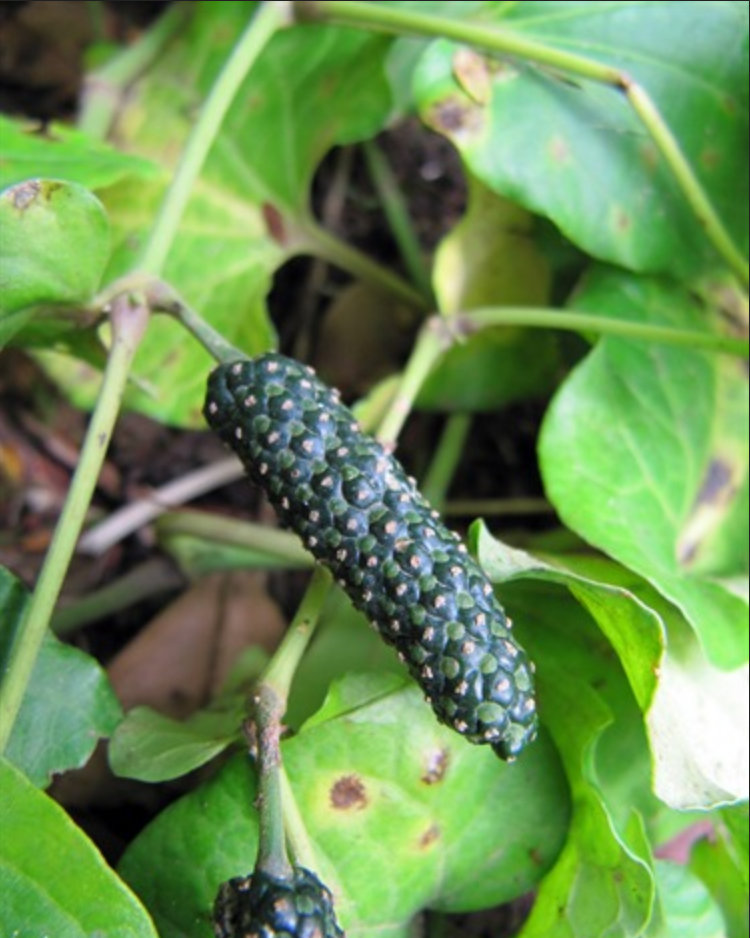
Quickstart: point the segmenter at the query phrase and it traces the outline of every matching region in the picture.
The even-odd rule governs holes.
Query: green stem
[[[114,301],[111,314],[112,345],[98,401],[89,426],[76,470],[35,590],[28,606],[24,619],[14,637],[0,691],[0,754],[5,750],[29,682],[30,677],[75,549],[107,450],[127,383],[132,361],[148,321],[148,308],[142,298],[123,295]]]
[[[491,26],[485,23],[458,20],[352,0],[299,0],[293,5],[299,19],[322,20],[392,33],[446,38],[537,64],[609,86],[624,94],[656,145],[705,234],[719,254],[746,286],[750,277],[748,262],[713,206],[710,198],[668,126],[646,91],[621,70],[589,59],[584,56],[558,49],[510,30]]]
[[[268,559],[269,564],[288,569],[308,569],[312,562],[310,555],[302,546],[297,535],[264,525],[193,511],[183,510],[178,512],[164,514],[157,522],[156,527],[159,543],[168,546],[170,540],[180,538],[194,538],[202,541],[212,556],[222,547],[235,547],[257,552]],[[190,570],[191,575],[197,574],[199,570]]]
[[[218,363],[225,363],[247,358],[247,354],[233,345],[220,333],[207,322],[194,310],[170,287],[160,283],[158,293],[155,289],[152,301],[154,308],[170,315],[177,319],[197,340]]]
[[[750,268],[747,260],[737,246],[695,173],[679,143],[653,101],[643,88],[623,75],[620,83],[627,98],[670,168],[685,198],[706,235],[732,271],[747,285],[750,278]]]
[[[413,10],[400,10],[394,5],[388,7],[354,0],[298,0],[294,5],[296,15],[302,20],[318,20],[395,34],[444,38],[541,64],[578,75],[585,78],[613,85],[619,85],[620,74],[617,69],[576,54],[553,48],[543,43],[511,31],[494,27],[485,22],[476,22],[420,13]]]
[[[282,766],[281,780],[282,792],[284,803],[284,810],[286,834],[295,864],[313,870],[318,869],[319,864],[314,845],[310,839],[304,819],[299,807],[287,774]],[[333,886],[326,876],[330,888]]]
[[[324,567],[316,567],[303,598],[288,631],[261,678],[261,684],[269,686],[280,699],[286,703],[295,673],[313,635],[331,586],[331,575]]]
[[[262,676],[253,699],[253,715],[258,744],[259,826],[259,849],[256,869],[280,878],[291,878],[292,871],[286,848],[285,822],[288,807],[283,797],[280,743],[283,719],[294,674],[313,634],[331,584],[330,574],[319,566],[315,571],[293,621],[285,637]]]
[[[185,577],[165,558],[157,558],[143,563],[112,583],[87,595],[70,605],[57,609],[53,616],[51,626],[55,634],[62,637],[68,635],[93,622],[102,620],[141,601],[183,588],[185,584]]]
[[[728,354],[746,359],[750,353],[750,342],[746,339],[617,319],[571,311],[529,307],[500,307],[473,310],[456,317],[457,327],[468,334],[485,328],[503,326],[520,326],[531,328],[553,329],[581,333],[616,336],[635,340]]]
[[[294,234],[293,243],[295,250],[320,257],[375,288],[394,295],[411,306],[427,311],[432,307],[422,293],[399,276],[381,265],[357,249],[330,233],[310,218],[297,225]]]
[[[386,446],[394,446],[406,420],[412,409],[424,382],[453,340],[450,323],[438,317],[433,317],[423,326],[414,349],[401,378],[399,386],[391,406],[377,433],[377,438]]]
[[[388,222],[397,244],[406,269],[413,283],[418,287],[425,301],[432,308],[436,307],[429,271],[425,263],[420,243],[411,220],[406,202],[385,155],[374,141],[367,141],[362,145],[369,171]]]
[[[256,870],[277,878],[291,880],[292,868],[287,855],[284,825],[284,815],[282,802],[280,741],[284,703],[269,685],[261,684],[254,698],[254,722],[257,734],[258,795],[257,802],[259,814],[259,844]]]
[[[279,2],[266,2],[261,5],[235,47],[214,84],[182,153],[174,179],[168,190],[139,260],[138,267],[157,276],[162,274],[171,247],[176,236],[196,181],[222,126],[224,119],[247,75],[276,32],[289,22],[288,4]]]
[[[422,485],[422,491],[426,498],[438,511],[443,511],[447,493],[463,454],[472,424],[472,416],[468,414],[455,414],[448,418],[429,470]]]
[[[186,21],[189,5],[177,3],[169,7],[156,23],[146,32],[141,40],[121,52],[111,61],[85,78],[80,112],[77,124],[79,129],[91,137],[102,139],[106,137],[111,127],[125,91],[138,77],[149,69],[163,54],[166,48]],[[100,2],[89,6],[101,7]]]

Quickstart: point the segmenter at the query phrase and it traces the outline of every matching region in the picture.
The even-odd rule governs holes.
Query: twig
[[[228,457],[188,473],[155,490],[148,496],[130,503],[87,531],[80,540],[77,553],[99,556],[124,539],[168,510],[182,505],[243,476],[242,466],[235,457]]]

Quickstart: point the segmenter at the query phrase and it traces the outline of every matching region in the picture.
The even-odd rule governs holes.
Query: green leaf
[[[321,720],[314,720],[282,745],[284,760],[298,806],[318,856],[317,870],[336,889],[337,913],[348,933],[363,938],[407,938],[412,917],[425,906],[455,910],[491,905],[527,891],[552,863],[564,839],[568,815],[567,792],[555,751],[544,738],[514,766],[504,765],[490,752],[470,746],[446,728],[438,726],[416,687],[398,678],[370,676],[348,678],[334,689]],[[122,860],[121,871],[150,907],[163,938],[210,938],[209,911],[220,882],[253,869],[257,844],[257,820],[253,806],[255,791],[248,759],[239,757],[208,783],[164,812],[132,845]]]
[[[712,837],[703,838],[694,845],[690,858],[690,869],[706,886],[722,911],[726,925],[726,938],[747,938],[749,927],[747,873],[747,854],[744,860],[737,856],[732,843],[725,830],[720,826]],[[739,811],[747,839],[748,819],[747,804]]]
[[[593,256],[640,272],[665,272],[690,277],[718,260],[652,141],[620,89],[598,85],[558,69],[472,56],[447,41],[436,41],[425,54],[415,75],[415,93],[424,121],[456,143],[470,169],[489,186],[532,211],[550,218],[573,242]],[[665,119],[739,246],[747,251],[748,237],[748,100],[747,22],[731,4],[700,2],[528,2],[500,5],[486,17],[517,37],[543,43],[552,52],[572,52],[623,71],[644,87]]]
[[[522,551],[513,549],[492,537],[483,524],[477,522],[471,530],[473,548],[482,566],[494,582],[511,582],[517,579],[528,579],[560,585],[568,589],[573,597],[587,609],[617,653],[639,706],[643,712],[648,710],[657,687],[657,675],[664,651],[664,629],[660,617],[627,588],[580,575],[570,568],[557,568]],[[575,562],[572,558],[566,558],[568,563]]]
[[[307,221],[310,183],[318,163],[331,147],[371,136],[383,126],[390,111],[390,94],[382,67],[390,40],[358,31],[306,25],[281,31],[260,57],[237,96],[197,184],[163,275],[232,344],[253,355],[275,345],[275,333],[264,303],[276,270],[295,250],[291,228]],[[114,131],[119,144],[161,165],[161,173],[155,181],[127,180],[99,192],[112,218],[116,246],[107,277],[112,279],[129,271],[136,262],[199,108],[257,4],[244,2],[203,2],[192,3],[189,23],[151,71],[131,89]],[[128,405],[168,423],[199,425],[206,376],[213,362],[177,324],[159,319],[152,324],[138,354],[134,372],[146,390],[130,389]],[[54,376],[74,393],[75,402],[89,406],[96,392],[96,382],[82,383],[70,364],[54,364]]]
[[[159,173],[157,165],[138,156],[115,149],[63,124],[52,123],[42,131],[37,128],[29,128],[0,114],[0,137],[3,146],[0,156],[0,188],[4,188],[32,178],[47,177],[94,189],[111,185],[127,177],[146,179]]]
[[[469,174],[469,207],[463,219],[443,240],[438,249],[434,264],[433,279],[441,311],[448,315],[482,306],[547,306],[551,280],[549,265],[533,240],[533,219],[522,209],[495,194]],[[540,396],[551,390],[559,367],[558,341],[555,336],[517,327],[483,331],[461,343],[454,343],[421,389],[417,406],[449,411],[494,410],[512,401],[531,396]]]
[[[662,928],[647,931],[648,938],[726,938],[726,929],[722,915],[711,895],[699,878],[687,868],[671,862],[661,861],[656,863],[656,869],[660,898],[665,921]]]
[[[111,734],[121,715],[120,707],[105,673],[94,659],[77,649],[63,644],[49,634],[43,642],[31,676],[29,687],[13,728],[6,753],[8,759],[37,786],[44,787],[49,784],[54,774],[81,767],[87,762],[99,739]],[[27,601],[26,593],[17,580],[0,568],[0,608],[4,611],[0,623],[0,662],[6,663],[13,635],[18,627]]]
[[[484,568],[497,583],[528,579],[563,585],[589,612],[618,655],[647,727],[653,763],[653,784],[656,795],[667,805],[679,809],[711,808],[745,798],[748,790],[748,687],[746,667],[728,673],[711,666],[684,618],[640,577],[603,559],[565,555],[553,566],[493,539],[479,523],[472,530],[475,549]],[[644,816],[652,808],[645,802],[638,805]],[[622,804],[633,804],[632,793]]]
[[[746,577],[748,562],[748,420],[747,377],[744,365],[731,357],[616,338],[605,338],[565,382],[547,413],[540,440],[540,462],[547,493],[566,524],[591,543],[639,573],[682,610],[701,638],[710,660],[719,667],[732,670],[748,661],[748,601],[720,582],[719,577]],[[723,328],[718,315],[700,305],[685,289],[659,280],[638,279],[614,270],[597,269],[575,300],[576,309],[648,323],[715,332]]]
[[[118,776],[138,779],[145,782],[160,782],[180,777],[205,764],[240,738],[239,730],[245,711],[245,697],[237,698],[234,710],[226,709],[220,712],[202,710],[184,722],[167,717],[146,706],[137,707],[129,711],[113,736],[109,749],[109,759],[112,769]]]
[[[540,719],[554,740],[564,764],[575,810],[566,844],[554,868],[541,883],[532,913],[519,938],[621,938],[640,935],[651,919],[656,887],[650,865],[650,850],[642,823],[629,805],[609,805],[601,778],[613,765],[596,758],[604,735],[608,730],[620,741],[620,758],[613,768],[618,772],[636,762],[643,766],[649,762],[639,713],[624,674],[606,639],[597,631],[585,610],[554,586],[520,581],[505,584],[502,597],[513,617],[516,632],[536,663]]]
[[[47,310],[45,315],[57,320],[56,329],[64,332],[87,323],[80,311],[70,307],[83,306],[91,300],[100,284],[102,273],[109,257],[110,236],[108,219],[101,204],[90,192],[76,184],[37,178],[17,184],[0,193],[0,228],[3,234],[0,244],[0,348],[15,336],[17,342],[23,337],[19,334],[33,317],[45,311],[34,308],[65,307],[69,309]]]
[[[669,651],[662,661],[657,692],[648,719],[648,729],[654,754],[654,790],[663,801],[677,808],[710,807],[746,799],[750,788],[748,736],[750,729],[748,709],[748,674],[746,666],[730,672],[720,670],[710,663],[694,634],[683,620],[672,622],[669,631]]]
[[[742,876],[745,892],[749,891],[750,885],[749,881],[750,851],[750,826],[748,822],[750,813],[746,802],[745,804],[726,809],[722,813],[722,818],[729,834],[729,839],[737,866]]]
[[[153,925],[139,902],[109,867],[93,845],[55,802],[37,789],[20,773],[4,760],[0,760],[0,798],[3,808],[3,834],[0,840],[0,893],[3,899],[0,909],[0,933],[15,938],[37,938],[42,935],[53,935],[68,938],[158,938]]]
[[[394,652],[369,625],[365,617],[355,609],[344,592],[334,587],[330,592],[321,621],[312,644],[306,653],[295,676],[285,720],[291,727],[298,728],[316,713],[320,716],[326,703],[334,699],[334,683],[348,673],[372,672],[377,674],[377,681],[382,683],[388,673],[403,677],[403,667]]]

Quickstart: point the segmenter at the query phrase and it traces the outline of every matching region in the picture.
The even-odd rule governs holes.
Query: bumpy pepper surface
[[[280,879],[258,871],[251,876],[231,879],[220,887],[214,906],[214,929],[216,938],[345,938],[336,921],[331,893],[313,873],[301,867],[295,867],[292,879]]]
[[[356,607],[375,625],[386,642],[395,647],[441,720],[473,742],[489,744],[502,759],[513,759],[535,737],[537,724],[531,663],[512,635],[510,623],[495,596],[490,582],[455,534],[445,527],[398,462],[381,444],[361,431],[351,411],[340,402],[338,392],[323,384],[309,367],[271,352],[260,357],[219,366],[210,376],[204,413],[209,424],[240,457],[250,477],[265,490],[282,523],[297,532],[310,552],[331,570]]]

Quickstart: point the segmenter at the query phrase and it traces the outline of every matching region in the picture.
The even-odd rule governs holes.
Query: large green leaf
[[[563,558],[568,566],[553,566],[522,551],[513,549],[493,538],[482,524],[478,523],[472,529],[473,545],[481,564],[493,581],[502,582],[527,579],[556,584],[567,589],[590,613],[617,653],[639,706],[644,713],[649,707],[657,687],[657,674],[664,650],[664,629],[660,617],[631,591],[618,583],[611,583],[576,572],[575,558]]]
[[[253,354],[273,346],[276,337],[264,304],[275,271],[297,248],[287,242],[289,227],[307,218],[310,182],[320,160],[332,146],[371,136],[385,124],[392,102],[382,63],[390,40],[361,32],[306,25],[279,32],[259,58],[236,97],[199,180],[163,273],[166,279],[233,344]],[[111,278],[127,272],[136,263],[199,109],[258,4],[243,2],[205,2],[192,3],[190,21],[153,68],[131,89],[113,130],[119,146],[161,164],[161,176],[148,182],[125,180],[100,193],[112,217],[116,246],[108,274]],[[210,359],[185,332],[170,321],[155,321],[139,351],[135,370],[144,390],[131,389],[129,404],[170,423],[198,424]],[[77,402],[90,403],[96,388],[56,364],[55,375],[75,391]]]
[[[581,80],[560,70],[529,65],[515,58],[512,63],[478,59],[466,66],[466,53],[445,40],[431,44],[415,74],[415,93],[425,121],[455,142],[471,170],[491,187],[533,211],[551,218],[572,241],[591,255],[635,270],[691,276],[718,261],[656,148],[621,91]],[[528,2],[492,4],[485,17],[515,35],[545,43],[550,49],[576,53],[624,71],[646,89],[665,119],[740,247],[748,249],[748,70],[746,17],[734,4],[709,2],[639,2],[596,3],[567,0]]]
[[[36,317],[43,316],[50,321],[38,327],[42,334],[47,330],[51,338],[86,325],[86,318],[80,309],[91,300],[99,286],[110,251],[109,221],[99,200],[80,185],[56,180],[33,178],[12,186],[0,194],[0,349],[12,338],[22,340],[22,331]]]
[[[0,935],[16,938],[38,938],[43,935],[72,938],[157,938],[157,934],[144,908],[109,867],[94,846],[56,803],[37,789],[20,773],[4,760],[0,760],[0,803],[2,807],[2,836],[0,840]]]
[[[746,369],[742,363],[730,357],[616,338],[605,338],[566,381],[548,411],[540,441],[541,466],[547,493],[568,526],[652,583],[683,612],[700,636],[711,661],[721,668],[734,669],[748,661],[748,602],[717,577],[746,577],[748,562],[748,410]],[[680,287],[656,280],[640,279],[610,269],[596,270],[574,302],[577,309],[651,324],[716,331],[724,328],[719,318]]]
[[[568,554],[547,563],[496,541],[478,524],[473,530],[475,546],[483,566],[496,582],[527,580],[564,586],[591,614],[617,654],[642,714],[640,722],[646,724],[651,752],[654,791],[664,803],[680,810],[712,808],[748,797],[748,684],[746,667],[727,673],[711,665],[683,616],[640,577],[608,560]],[[631,792],[623,804],[634,804]],[[638,805],[645,815],[648,805]]]
[[[536,663],[540,719],[549,731],[562,757],[575,806],[568,839],[555,867],[540,884],[534,909],[520,934],[524,938],[636,938],[651,920],[656,887],[650,864],[650,848],[636,807],[648,797],[648,752],[639,711],[620,665],[603,635],[594,626],[586,610],[552,584],[520,581],[504,585],[503,596],[515,623],[516,632]],[[638,799],[627,804],[609,804],[605,775],[638,765],[641,789],[636,791]],[[599,746],[607,732],[619,742],[619,761],[599,760]]]
[[[334,686],[320,713],[283,745],[283,756],[297,803],[318,856],[317,869],[336,892],[339,916],[350,938],[407,938],[410,920],[425,906],[456,910],[492,905],[527,891],[553,862],[564,840],[568,817],[567,790],[556,753],[545,737],[513,767],[503,764],[490,752],[469,746],[453,732],[437,724],[416,687],[393,674],[351,677]],[[219,882],[252,869],[257,843],[253,772],[245,757],[232,761],[214,780],[163,813],[132,845],[122,861],[122,873],[148,904],[163,938],[207,938],[211,933],[208,916]]]
[[[54,774],[81,767],[89,758],[99,739],[110,735],[121,715],[121,709],[105,673],[94,659],[77,649],[63,644],[49,634],[42,645],[32,673],[27,693],[15,722],[6,753],[8,759],[36,785],[43,787],[49,784]],[[12,576],[0,567],[0,665],[6,666],[10,645],[28,601],[26,592]]]

